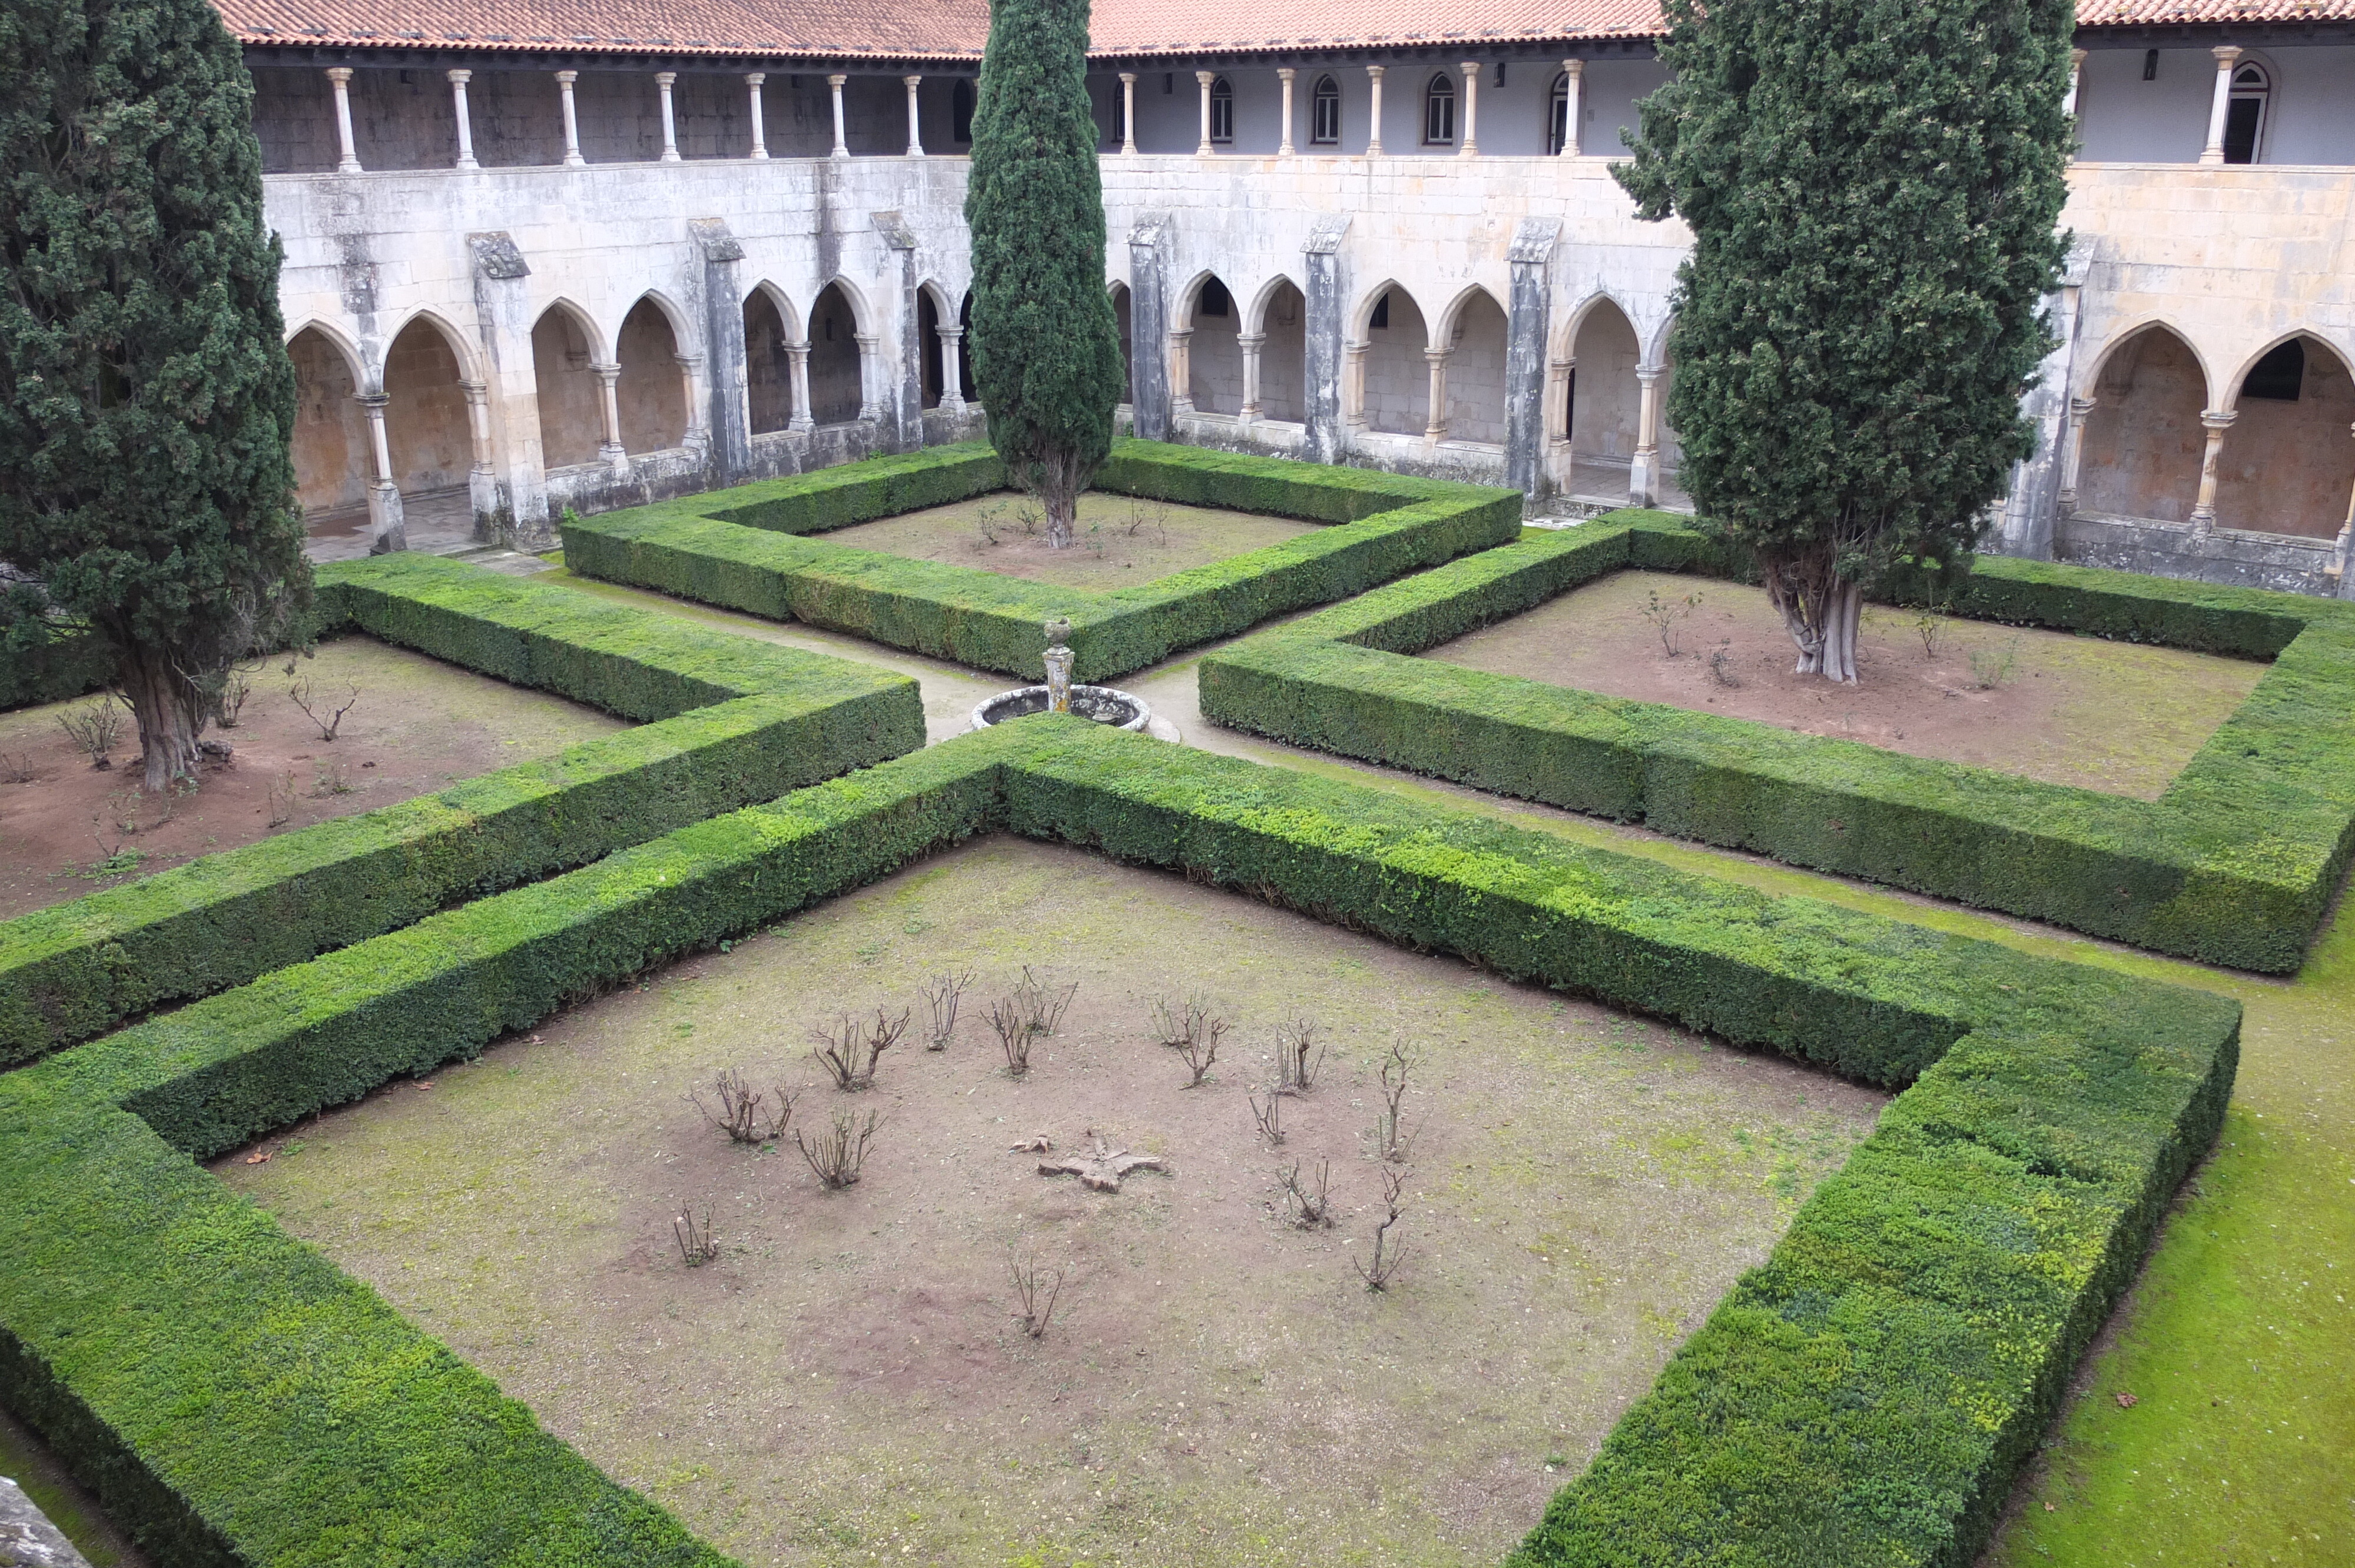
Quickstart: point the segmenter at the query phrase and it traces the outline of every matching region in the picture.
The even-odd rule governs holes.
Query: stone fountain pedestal
[[[1114,687],[1071,683],[1071,674],[1075,656],[1065,641],[1071,629],[1068,619],[1060,618],[1044,623],[1049,644],[1042,655],[1048,679],[1044,684],[1026,686],[997,694],[975,706],[970,727],[977,731],[1018,717],[1043,712],[1068,713],[1134,732],[1146,733],[1174,742],[1180,738],[1175,726],[1155,718],[1144,699]]]

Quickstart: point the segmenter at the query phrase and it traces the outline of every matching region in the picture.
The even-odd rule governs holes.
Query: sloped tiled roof
[[[215,0],[234,36],[248,43],[682,56],[698,54],[834,59],[966,60],[977,58],[987,32],[988,0]],[[1092,54],[1124,58],[1440,45],[1470,48],[1512,43],[1657,37],[1665,31],[1657,0],[1452,0],[1444,6],[1397,0],[1289,0],[1270,9],[1267,0],[1096,0],[1092,24]],[[2355,21],[2355,0],[2081,0],[2082,27]]]

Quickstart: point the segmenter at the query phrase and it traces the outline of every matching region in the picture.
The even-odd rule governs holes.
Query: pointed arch
[[[670,333],[677,352],[688,352],[688,345],[700,343],[701,335],[696,321],[680,304],[659,288],[649,288],[634,298],[623,313],[624,322],[643,306],[650,306],[661,315]],[[618,356],[620,335],[617,328],[614,338]]]
[[[754,296],[763,296],[776,315],[781,327],[789,342],[800,342],[805,337],[802,314],[786,290],[771,280],[765,278],[754,283],[747,294],[745,302],[749,305]]]
[[[1261,417],[1273,420],[1305,423],[1305,297],[1297,281],[1280,273],[1263,287],[1252,304],[1251,329],[1260,336],[1258,354],[1259,409]]]
[[[746,366],[746,410],[749,431],[756,435],[789,429],[794,419],[792,347],[804,342],[797,315],[783,291],[764,281],[751,288],[742,301],[743,337]]]
[[[1475,283],[1467,286],[1457,293],[1444,309],[1433,328],[1433,343],[1443,344],[1450,343],[1456,334],[1465,311],[1476,299],[1484,299],[1502,314],[1503,307],[1491,291],[1482,285]]]
[[[1171,331],[1187,330],[1197,324],[1195,319],[1206,288],[1212,283],[1217,283],[1221,296],[1231,300],[1231,293],[1213,269],[1204,268],[1193,274],[1178,292],[1171,323]]]
[[[1410,305],[1415,304],[1411,292],[1394,279],[1387,279],[1362,293],[1353,309],[1349,321],[1349,339],[1363,343],[1376,327],[1376,316],[1385,314],[1383,308],[1391,298],[1402,299]],[[1417,304],[1413,319],[1420,324],[1423,318]],[[1389,330],[1385,322],[1382,330]]]
[[[2077,506],[2085,512],[2176,523],[2188,522],[2197,501],[2207,439],[2201,414],[2212,405],[2212,378],[2189,337],[2163,321],[2146,321],[2116,335],[2097,359],[2079,395],[2092,399],[2078,456]]]
[[[367,385],[357,347],[334,324],[314,319],[304,322],[288,336],[286,350],[295,376],[296,407],[291,443],[299,503],[308,519],[346,519],[357,523],[364,514],[374,457],[366,416],[357,399]]]
[[[855,283],[847,276],[838,273],[826,280],[819,291],[820,297],[829,289],[837,291],[845,302],[857,332],[871,335],[879,331],[875,309]],[[815,320],[815,311],[814,303],[812,315]]]
[[[1297,293],[1303,293],[1303,285],[1299,281],[1284,272],[1279,272],[1264,281],[1252,298],[1241,317],[1243,333],[1261,333],[1266,330],[1266,313],[1270,304],[1287,288]]]
[[[339,355],[356,390],[368,386],[370,381],[364,358],[356,341],[338,324],[324,317],[311,316],[290,327],[285,335],[285,342],[291,346],[295,339],[306,333],[314,334]]]
[[[448,323],[428,312],[413,313],[387,344],[382,388],[387,399],[384,418],[391,480],[405,498],[442,495],[467,488],[473,460],[472,422],[464,384],[474,379]]]
[[[847,280],[837,277],[828,281],[816,294],[810,312],[808,376],[812,418],[817,425],[845,424],[861,418],[865,405],[865,356],[858,338],[870,334],[864,300]]]
[[[1115,278],[1109,282],[1108,291],[1113,303],[1119,343],[1124,364],[1124,400],[1133,407],[1135,399],[1134,317],[1133,291],[1126,281]]]
[[[1196,412],[1239,415],[1244,392],[1241,344],[1241,306],[1226,281],[1212,270],[1198,273],[1181,298],[1182,316],[1179,329],[1189,332],[1183,349],[1187,371],[1183,386],[1173,386]]]
[[[397,341],[401,334],[421,324],[436,333],[449,350],[455,362],[461,379],[477,381],[484,379],[479,368],[479,355],[476,346],[446,318],[430,308],[418,308],[403,318],[389,341]]]
[[[1435,342],[1447,349],[1445,386],[1446,406],[1439,421],[1450,440],[1502,446],[1506,440],[1506,367],[1508,324],[1505,310],[1491,292],[1476,285],[1463,291],[1452,303]]]
[[[2222,383],[2221,391],[2211,397],[2211,406],[2222,409],[2236,409],[2251,374],[2265,357],[2289,343],[2302,343],[2310,345],[2307,353],[2317,346],[2343,368],[2350,363],[2348,355],[2314,332],[2300,328],[2280,333],[2243,356]]]
[[[2137,318],[2114,332],[2092,362],[2089,372],[2083,384],[2090,387],[2109,371],[2115,357],[2147,333],[2155,329],[2164,331],[2177,341],[2200,368],[2202,408],[2216,408],[2219,382],[2205,355],[2199,351],[2189,330],[2171,316],[2155,313]]]
[[[1629,465],[1638,443],[1641,418],[1641,383],[1637,371],[1645,363],[1644,344],[1626,309],[1612,295],[1599,291],[1582,304],[1566,325],[1568,338],[1556,355],[1569,362],[1568,382],[1562,402],[1563,425],[1553,434],[1569,447],[1571,489],[1580,495],[1612,497],[1625,495]]]
[[[571,301],[559,296],[543,308],[531,329],[531,340],[543,468],[553,470],[597,461],[605,438],[602,388],[595,366],[611,363],[593,316]]]
[[[1586,295],[1572,309],[1557,317],[1553,324],[1548,354],[1554,358],[1571,357],[1578,334],[1589,317],[1597,308],[1608,304],[1632,324],[1633,317],[1625,303],[1606,289],[1596,289]]]
[[[1360,301],[1356,315],[1357,341],[1364,345],[1357,398],[1359,418],[1369,430],[1423,437],[1431,423],[1428,364],[1424,354],[1431,342],[1425,318],[1411,292],[1393,281],[1380,286]]]
[[[2342,351],[2313,332],[2284,334],[2245,359],[2226,387],[2234,418],[2224,432],[2218,455],[2215,510],[2219,527],[2327,539],[2335,537],[2346,521],[2355,487],[2355,368]],[[2267,372],[2260,382],[2254,378],[2260,365]]]
[[[647,291],[630,305],[615,335],[615,363],[619,367],[614,387],[621,446],[632,455],[669,450],[682,445],[690,424],[687,373],[682,362],[687,341],[677,311],[658,291]]]

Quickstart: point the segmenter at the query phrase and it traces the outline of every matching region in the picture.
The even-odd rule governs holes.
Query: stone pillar
[[[599,448],[599,458],[607,464],[614,480],[627,480],[632,470],[622,439],[618,411],[617,383],[621,366],[616,364],[592,364],[589,367],[599,378],[603,430]]]
[[[685,449],[700,454],[709,452],[711,443],[712,427],[707,417],[700,376],[703,360],[701,355],[681,353],[673,355],[682,378],[682,401],[687,414],[687,423],[680,442]]]
[[[921,142],[920,126],[919,89],[922,76],[911,74],[901,78],[906,92],[906,108],[908,129],[908,142],[905,155],[911,158],[921,158],[926,155]]]
[[[543,549],[555,542],[549,520],[536,371],[530,347],[530,333],[538,313],[531,307],[530,268],[507,232],[491,231],[467,234],[477,337],[482,348],[481,366],[487,394],[483,431],[487,440],[494,482],[486,493],[478,480],[472,484],[478,535],[505,538],[515,549]]]
[[[830,155],[837,158],[848,157],[846,136],[846,123],[843,93],[847,75],[837,73],[826,76],[831,97],[833,132],[834,139]]]
[[[1319,461],[1337,462],[1344,448],[1342,417],[1344,373],[1343,339],[1347,308],[1340,275],[1338,252],[1351,218],[1346,214],[1328,214],[1317,217],[1303,248],[1303,406],[1307,455]]]
[[[1571,58],[1561,62],[1566,80],[1566,93],[1564,135],[1560,156],[1581,156],[1583,59]]]
[[[751,133],[751,159],[757,161],[767,161],[770,155],[765,144],[762,91],[766,72],[752,72],[745,74],[744,80],[748,89]]]
[[[1122,87],[1123,154],[1134,156],[1138,151],[1135,140],[1134,99],[1137,72],[1121,72],[1119,78]]]
[[[459,385],[466,401],[473,457],[469,476],[470,503],[476,520],[476,535],[479,540],[491,537],[485,520],[496,515],[500,503],[499,488],[492,443],[488,385],[483,381],[461,381]]]
[[[1382,111],[1382,85],[1385,68],[1380,65],[1369,65],[1366,68],[1369,80],[1369,139],[1365,152],[1368,158],[1383,155],[1380,128]]]
[[[1171,410],[1173,417],[1196,412],[1190,395],[1190,339],[1192,328],[1171,329],[1167,335],[1167,356],[1168,382],[1171,392]]]
[[[1446,439],[1448,425],[1446,414],[1446,364],[1453,348],[1427,348],[1424,353],[1428,367],[1428,418],[1424,436],[1427,442],[1434,444]]]
[[[1265,341],[1265,334],[1239,334],[1237,342],[1241,356],[1242,378],[1242,397],[1239,418],[1246,426],[1260,417],[1261,350]]]
[[[854,340],[858,351],[862,400],[858,418],[867,421],[880,421],[885,410],[879,393],[881,377],[879,366],[876,364],[876,353],[879,342],[878,334],[853,333]]]
[[[1354,340],[1344,343],[1341,397],[1343,430],[1351,436],[1368,429],[1365,404],[1366,359],[1370,345],[1368,340]]]
[[[1211,88],[1216,77],[1213,72],[1199,69],[1196,73],[1199,97],[1199,127],[1200,138],[1197,152],[1198,156],[1210,156],[1214,153],[1211,139]]]
[[[940,407],[944,410],[961,413],[966,407],[962,393],[961,342],[964,328],[957,324],[943,324],[936,329],[940,343],[943,382]]]
[[[1547,450],[1558,450],[1569,445],[1565,431],[1570,424],[1572,379],[1576,360],[1572,356],[1549,360],[1545,403],[1545,439]]]
[[[2062,469],[2062,482],[2058,495],[2059,518],[2065,520],[2075,513],[2077,485],[2082,461],[2084,426],[2096,400],[2090,397],[2073,397],[2070,400],[2066,439],[2067,448]]]
[[[379,392],[358,395],[356,399],[365,411],[368,422],[373,475],[368,487],[368,507],[371,528],[371,556],[407,550],[402,498],[392,477],[385,418],[389,397]]]
[[[1523,493],[1525,506],[1534,506],[1547,493],[1548,345],[1550,339],[1550,262],[1560,232],[1561,219],[1550,217],[1521,219],[1508,250],[1509,281],[1504,384],[1507,482]]]
[[[1279,68],[1277,73],[1281,85],[1281,107],[1282,127],[1278,157],[1292,157],[1295,154],[1294,134],[1294,91],[1296,71],[1295,68]]]
[[[2217,63],[2206,145],[2199,161],[2203,165],[2221,165],[2224,162],[2223,142],[2229,111],[2232,79],[2235,64],[2243,52],[2239,47],[2227,45],[2212,48],[2211,53]]]
[[[1630,465],[1629,505],[1647,508],[1657,503],[1659,487],[1658,455],[1660,367],[1638,367],[1637,374],[1641,389],[1637,444]]]
[[[563,164],[567,166],[584,166],[586,162],[580,149],[574,87],[579,73],[574,70],[560,70],[554,74],[559,88],[564,142]]]
[[[2068,86],[2062,108],[2064,115],[2073,118],[2076,115],[2080,91],[2082,69],[2089,52],[2083,48],[2073,48],[2071,52],[2071,65]]]
[[[2217,521],[2214,504],[2218,478],[2217,472],[2221,448],[2225,433],[2236,417],[2235,411],[2209,409],[2201,413],[2201,423],[2207,431],[2196,503],[2189,520],[2194,535],[2204,536],[2213,532]]]
[[[788,343],[784,345],[788,355],[793,412],[788,427],[791,430],[807,432],[815,429],[809,388],[808,362],[811,350],[810,344],[805,340],[798,343]]]
[[[895,335],[893,356],[888,360],[879,358],[876,397],[885,450],[894,453],[921,450],[923,444],[922,396],[922,350],[917,237],[898,210],[887,210],[872,214],[874,231],[883,240],[897,274],[897,310],[891,314]]]
[[[707,408],[699,421],[706,435],[712,482],[722,486],[741,482],[751,471],[751,458],[743,312],[741,303],[745,292],[738,276],[744,251],[723,218],[698,218],[687,226],[702,255],[703,346],[707,369],[704,401],[698,403],[690,378],[689,403],[691,422]],[[692,370],[695,362],[683,358],[682,365]]]
[[[1165,440],[1170,434],[1171,403],[1167,357],[1156,348],[1165,341],[1168,319],[1167,280],[1172,217],[1166,211],[1140,213],[1128,236],[1130,258],[1132,374],[1131,402],[1134,434],[1144,440]]]
[[[327,68],[325,74],[331,82],[339,146],[339,159],[336,173],[350,174],[363,172],[356,153],[354,132],[348,96],[348,85],[354,73],[352,67]]]
[[[677,79],[677,72],[663,71],[655,73],[655,79],[658,90],[663,145],[658,162],[677,162],[682,161],[676,143],[673,88]]]
[[[461,171],[474,171],[480,168],[473,149],[467,87],[472,72],[467,69],[451,69],[446,74],[452,87],[457,141],[457,157],[453,167]]]
[[[1476,94],[1481,66],[1476,61],[1464,61],[1458,66],[1464,79],[1463,122],[1458,152],[1460,156],[1476,156]]]

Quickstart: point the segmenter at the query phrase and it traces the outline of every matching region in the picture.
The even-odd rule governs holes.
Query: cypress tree
[[[2073,12],[2068,0],[1667,0],[1668,84],[1644,100],[1634,159],[1614,171],[1648,220],[1680,216],[1695,237],[1677,285],[1669,418],[1684,446],[1682,479],[1700,512],[1752,552],[1800,651],[1799,670],[1852,683],[1860,591],[1894,561],[1908,558],[1951,569],[1977,542],[2011,464],[2034,450],[2019,402],[2052,343],[2041,302],[2056,285],[2067,241],[2057,230],[2071,131],[2062,111]]]
[[[250,124],[251,86],[239,50],[208,0],[9,0],[0,16],[0,560],[35,581],[48,605],[85,621],[109,641],[145,748],[144,785],[152,791],[193,775],[200,736],[229,664],[278,633],[310,592],[289,452],[296,395],[277,299],[281,248],[263,225],[260,150]]]
[[[1105,227],[1094,125],[1084,84],[1088,0],[996,0],[979,80],[965,213],[971,233],[974,284],[970,350],[976,390],[986,410],[990,440],[1013,477],[1039,495],[1047,512],[1050,547],[1071,545],[1077,498],[1110,450],[1114,411],[1125,383],[1114,311],[1104,279]]]

